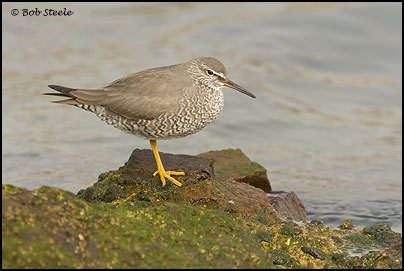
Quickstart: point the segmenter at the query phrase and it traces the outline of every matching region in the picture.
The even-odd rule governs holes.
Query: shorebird
[[[170,175],[185,175],[185,172],[166,171],[161,161],[157,147],[157,140],[177,138],[183,137],[197,132],[217,118],[224,105],[223,87],[230,87],[255,99],[255,95],[230,80],[225,66],[218,60],[212,57],[199,57],[180,64],[154,68],[131,74],[116,80],[104,87],[93,89],[70,88],[56,85],[47,85],[59,93],[44,93],[44,95],[52,95],[69,98],[52,102],[63,104],[72,105],[94,113],[102,120],[109,124],[126,132],[149,140],[157,163],[157,170],[153,176],[158,174],[164,187],[167,179],[179,186],[183,185]]]

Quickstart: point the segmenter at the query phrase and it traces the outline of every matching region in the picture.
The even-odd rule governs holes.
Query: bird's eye
[[[214,75],[214,74],[212,70],[207,70],[207,74],[211,76]]]

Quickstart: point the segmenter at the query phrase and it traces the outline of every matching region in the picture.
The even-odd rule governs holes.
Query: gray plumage
[[[102,88],[94,89],[76,89],[53,85],[48,86],[60,93],[45,93],[45,95],[52,95],[69,98],[54,102],[59,103],[73,105],[92,112],[104,121],[126,132],[145,138],[153,140],[167,139],[185,136],[197,132],[215,119],[223,108],[224,102],[223,94],[221,90],[225,86],[233,88],[243,93],[255,98],[253,94],[237,85],[228,79],[226,69],[220,61],[211,57],[201,57],[180,64],[150,69],[146,70],[123,77]]]

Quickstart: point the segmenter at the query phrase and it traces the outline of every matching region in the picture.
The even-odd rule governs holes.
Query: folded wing
[[[47,95],[52,95],[64,97],[68,97],[68,99],[55,102],[59,103],[77,105],[81,104],[97,106],[101,106],[112,112],[123,116],[129,119],[153,119],[164,113],[175,112],[178,108],[178,103],[186,84],[182,78],[168,67],[147,70],[126,76],[115,81],[103,88],[97,89],[76,89],[53,85],[48,86],[60,93],[44,93]]]

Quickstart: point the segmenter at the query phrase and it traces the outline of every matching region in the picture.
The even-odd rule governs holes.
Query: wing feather
[[[88,89],[74,89],[58,86],[50,87],[71,97],[79,103],[97,106],[102,106],[108,110],[130,119],[153,119],[164,113],[174,112],[178,109],[179,101],[184,90],[189,83],[184,70],[179,65],[176,65],[151,69],[136,73],[127,76],[116,80],[110,84],[103,88],[90,90]]]

